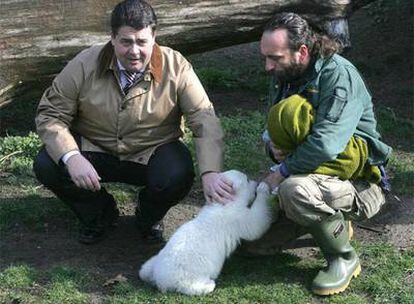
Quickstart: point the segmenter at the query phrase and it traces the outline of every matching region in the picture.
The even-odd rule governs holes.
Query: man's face
[[[301,77],[306,67],[306,63],[305,65],[303,55],[298,51],[293,51],[289,49],[287,31],[286,29],[278,29],[274,31],[266,31],[262,36],[260,45],[261,53],[265,58],[265,71],[274,75],[280,82],[291,82]]]
[[[150,61],[153,47],[155,42],[155,38],[150,27],[146,27],[140,30],[137,30],[128,26],[123,26],[119,28],[117,35],[112,35],[111,40],[112,44],[114,47],[114,51],[117,58],[125,69],[131,72],[137,72],[144,69]]]

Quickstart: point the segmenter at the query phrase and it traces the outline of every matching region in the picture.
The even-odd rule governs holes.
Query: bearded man
[[[378,212],[385,201],[384,189],[388,188],[384,167],[391,153],[391,148],[382,142],[376,128],[376,122],[370,93],[356,68],[349,61],[337,54],[339,50],[338,44],[326,37],[318,34],[311,29],[306,20],[294,13],[283,13],[275,16],[266,26],[260,42],[261,53],[265,58],[265,68],[272,76],[270,95],[270,108],[267,131],[263,134],[271,156],[279,165],[264,179],[273,189],[277,189],[280,208],[284,214],[293,224],[301,227],[301,231],[310,232],[327,260],[328,266],[315,277],[312,284],[312,290],[315,294],[328,295],[345,291],[352,278],[360,274],[361,268],[358,256],[350,243],[350,220],[358,221],[372,217]]]

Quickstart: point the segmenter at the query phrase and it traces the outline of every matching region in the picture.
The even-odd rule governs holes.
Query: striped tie
[[[130,88],[134,85],[137,78],[137,76],[139,73],[134,72],[130,72],[126,70],[123,70],[123,71],[125,78],[125,84],[123,88],[124,93],[127,94]]]

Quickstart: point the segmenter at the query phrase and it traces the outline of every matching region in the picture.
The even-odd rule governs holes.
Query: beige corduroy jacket
[[[191,65],[180,53],[169,48],[155,45],[149,66],[142,78],[125,96],[120,86],[118,69],[112,45],[109,43],[103,46],[94,46],[83,51],[70,61],[44,93],[38,107],[36,119],[37,130],[51,157],[57,164],[65,153],[74,150],[105,152],[126,160],[146,164],[154,151],[158,146],[182,137],[183,133],[183,115],[194,137],[200,174],[210,171],[220,171],[222,167],[223,153],[223,132],[210,101]],[[79,134],[81,138],[81,147],[78,146],[72,134]]]

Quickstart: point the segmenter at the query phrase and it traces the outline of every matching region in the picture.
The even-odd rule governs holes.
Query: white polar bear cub
[[[258,239],[271,225],[271,211],[267,201],[270,195],[268,184],[261,182],[256,190],[257,183],[249,180],[245,174],[235,170],[223,172],[224,177],[232,182],[235,193],[235,200],[225,205],[217,203],[205,205],[196,218],[179,227],[162,250],[143,264],[139,272],[139,276],[142,280],[157,286],[162,292],[174,291],[189,295],[200,295],[212,292],[215,287],[215,280],[219,274],[226,258],[235,250],[241,239],[250,240]]]

